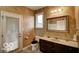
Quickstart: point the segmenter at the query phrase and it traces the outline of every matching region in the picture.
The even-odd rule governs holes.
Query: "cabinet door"
[[[41,39],[40,40],[40,51],[47,53],[78,53],[78,51],[79,49],[77,48],[72,47],[60,44],[51,42]]]
[[[54,45],[52,42],[47,41],[40,39],[40,44],[39,42],[40,46],[40,51],[47,53],[54,53],[55,52]]]

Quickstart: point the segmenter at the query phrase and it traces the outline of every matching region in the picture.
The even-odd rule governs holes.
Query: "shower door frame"
[[[16,51],[14,49],[14,52],[16,52],[22,50],[23,46],[23,24],[22,26],[23,22],[23,16],[15,13],[5,11],[1,11],[1,15],[2,25],[2,41],[1,39],[2,49],[3,47],[3,39],[6,39],[4,38],[6,31],[5,33],[6,27],[4,24],[5,24],[5,20],[6,20],[5,18],[6,16],[16,18],[20,19],[19,20],[19,30],[18,39],[19,37],[18,42],[18,46],[19,46],[16,50]]]

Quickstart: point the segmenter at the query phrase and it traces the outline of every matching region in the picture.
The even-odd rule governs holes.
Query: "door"
[[[3,42],[1,42],[2,40],[2,24],[1,13],[0,16],[0,52],[2,52],[2,47],[1,49],[2,45],[1,43]]]
[[[21,20],[22,20],[20,15],[12,13],[5,12],[1,12],[3,13],[1,14],[3,18],[2,17],[3,23],[2,25],[3,31],[2,46],[4,47],[2,47],[5,52],[9,52],[17,49],[21,47],[22,45],[21,46],[22,42],[21,44],[22,40],[22,32],[21,23],[22,25]]]

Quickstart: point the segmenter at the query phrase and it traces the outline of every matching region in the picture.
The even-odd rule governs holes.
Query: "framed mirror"
[[[47,21],[47,30],[50,31],[56,31],[67,32],[68,30],[68,21],[69,17],[67,16],[61,16],[59,17],[48,18]]]

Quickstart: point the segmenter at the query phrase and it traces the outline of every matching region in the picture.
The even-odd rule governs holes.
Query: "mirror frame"
[[[61,16],[57,17],[47,18],[47,28],[46,26],[47,30],[48,31],[59,32],[68,32],[69,30],[68,31],[69,27],[69,23],[68,19],[69,21],[69,16],[67,15],[65,16]],[[54,21],[60,20],[60,18],[67,20],[66,21],[66,30],[49,30],[48,27],[48,21],[51,20],[58,19]]]

